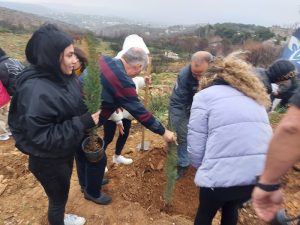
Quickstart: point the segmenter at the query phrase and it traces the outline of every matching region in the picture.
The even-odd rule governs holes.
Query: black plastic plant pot
[[[88,146],[89,146],[91,139],[91,137],[88,137],[83,140],[82,145],[82,149],[85,154],[86,157],[89,162],[95,163],[99,161],[103,158],[105,153],[104,148],[104,141],[98,136],[96,136],[95,139],[99,146],[102,146],[98,149],[94,149],[93,151],[88,150],[87,147]]]

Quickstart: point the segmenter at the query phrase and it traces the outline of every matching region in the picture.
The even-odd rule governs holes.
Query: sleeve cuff
[[[91,114],[88,112],[87,112],[81,116],[80,115],[80,119],[83,124],[85,129],[89,129],[95,126],[97,124],[95,124],[93,119],[92,118]]]
[[[159,128],[159,130],[158,134],[162,136],[163,136],[165,132],[165,129],[162,125],[160,130]]]
[[[122,120],[118,120],[120,121],[116,121],[116,125],[117,123],[118,125],[123,123]]]

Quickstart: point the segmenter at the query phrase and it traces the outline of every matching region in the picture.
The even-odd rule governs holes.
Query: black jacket
[[[290,80],[291,82],[290,86],[285,90],[279,91],[279,95],[273,97],[277,98],[285,100],[283,99],[285,99],[288,101],[290,97],[294,94],[299,86],[297,77],[293,77]],[[268,94],[272,94],[272,90],[271,81],[267,72],[268,71],[262,68],[255,68],[255,71],[258,76],[263,83],[266,89]]]
[[[290,101],[292,105],[294,105],[300,109],[300,89],[299,87],[293,96],[292,95],[291,101]]]
[[[264,85],[265,89],[266,89],[268,94],[271,94],[272,93],[272,89],[271,82],[267,74],[265,69],[263,68],[255,68],[255,71],[258,76],[258,77],[262,82]]]
[[[33,67],[28,67],[21,73],[17,83],[17,87],[16,92],[11,102],[9,117],[9,125],[12,133],[16,141],[16,147],[23,152],[30,155],[43,158],[64,158],[73,157],[75,151],[80,149],[81,143],[87,129],[93,127],[94,123],[91,116],[87,111],[80,94],[79,87],[75,77],[71,76],[60,75],[54,76],[48,73],[41,72]]]
[[[16,82],[18,75],[24,68],[24,66],[17,60],[9,57],[5,55],[5,56],[0,57],[0,79],[10,95],[12,96],[14,94],[16,86]]]
[[[199,85],[199,81],[192,76],[191,65],[188,65],[182,69],[179,74],[177,78],[177,80],[172,92],[170,99],[170,112],[174,120],[178,121],[182,119],[183,117],[188,119],[190,115],[190,111],[193,99],[193,96],[197,93]]]

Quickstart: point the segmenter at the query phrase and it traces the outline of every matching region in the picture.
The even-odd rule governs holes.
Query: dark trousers
[[[96,198],[100,197],[101,193],[101,188],[103,177],[104,177],[105,169],[107,162],[106,154],[104,154],[104,156],[99,162],[93,163],[88,161],[85,156],[83,151],[81,150],[77,152],[76,151],[75,157],[76,161],[77,173],[79,181],[80,186],[85,189],[88,194],[95,198]]]
[[[252,184],[248,186],[241,186],[225,188],[213,188],[215,189],[201,187],[199,194],[199,205],[195,220],[193,225],[211,225],[214,217],[220,207],[222,210],[221,221],[221,225],[236,225],[238,220],[238,209],[241,204],[245,202],[251,198],[251,195],[253,188]]]
[[[73,157],[69,159],[64,160],[48,159],[44,159],[31,156],[29,158],[29,169],[41,184],[43,187],[48,197],[48,218],[50,225],[64,225],[64,214],[69,192],[71,175],[72,175],[73,161]]]
[[[119,134],[116,144],[115,153],[117,155],[121,155],[121,152],[124,147],[124,146],[129,135],[129,133],[131,126],[131,120],[126,119],[122,119],[124,129],[124,133],[123,135]],[[110,143],[111,143],[114,137],[117,126],[115,122],[110,120],[107,120],[104,125],[104,135],[105,151],[107,147]]]

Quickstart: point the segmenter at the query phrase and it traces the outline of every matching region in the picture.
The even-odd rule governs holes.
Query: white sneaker
[[[130,158],[127,158],[121,155],[118,156],[114,155],[113,158],[113,163],[119,164],[123,164],[128,165],[132,163],[134,161]]]
[[[64,220],[64,224],[67,225],[84,225],[86,221],[85,218],[78,216],[74,214],[65,214]]]
[[[10,138],[8,134],[6,133],[2,134],[0,136],[0,141],[5,141],[9,139]]]
[[[9,128],[5,129],[7,130],[6,134],[10,136],[12,136],[12,134]]]

